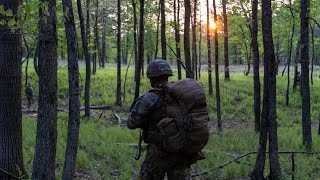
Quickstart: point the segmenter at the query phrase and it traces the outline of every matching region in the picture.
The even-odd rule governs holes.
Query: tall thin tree
[[[133,14],[133,22],[134,20],[133,29],[133,36],[134,40],[133,38],[134,44],[133,42],[134,46],[134,55],[135,71],[135,79],[136,81],[138,77],[137,77],[139,74],[137,66],[138,66],[138,58],[137,41],[137,23],[136,6],[136,0],[132,0]]]
[[[259,144],[258,151],[258,155],[256,161],[255,167],[251,175],[252,179],[264,179],[263,173],[264,171],[266,152],[266,147],[268,136],[269,134],[269,152],[270,172],[269,179],[278,179],[280,174],[280,167],[278,155],[277,131],[276,110],[276,66],[274,48],[272,32],[272,19],[271,0],[262,0],[262,26],[263,36],[264,58],[264,86],[263,105],[261,126]]]
[[[160,0],[160,6],[161,22],[161,39],[162,55],[162,59],[167,60],[167,56],[166,43],[166,25],[165,8],[165,0]]]
[[[309,62],[310,64],[309,57],[309,8],[310,4],[309,0],[301,0],[300,3],[300,10],[301,26],[300,30],[301,44],[301,84],[302,106],[302,121],[303,139],[303,143],[307,149],[310,149],[312,145],[311,127],[310,108],[310,92],[309,71]]]
[[[226,6],[227,3],[226,0],[222,0],[223,13],[224,27],[224,54],[225,70],[225,78],[226,80],[230,80],[230,76],[229,61],[228,38],[228,20]]]
[[[82,11],[82,7],[81,0],[77,0],[77,5],[78,13],[80,24],[81,35],[82,43],[82,47],[84,52],[85,58],[86,71],[85,86],[85,95],[84,93],[85,101],[85,117],[90,117],[90,87],[91,69],[90,56],[89,52],[88,45],[87,37],[85,28],[84,19]]]
[[[56,0],[41,0],[40,2],[48,5],[47,7],[40,4],[39,13],[39,33],[40,35],[38,40],[39,46],[39,84],[38,113],[37,130],[35,150],[35,154],[33,162],[33,166],[32,179],[36,180],[45,178],[48,179],[55,179],[55,167],[57,132],[57,45],[56,16]]]
[[[219,52],[218,35],[218,28],[217,26],[214,30],[214,35],[215,53],[215,70],[216,90],[216,99],[217,117],[217,123],[218,131],[222,131],[221,113],[220,97],[220,93],[219,76]],[[213,0],[214,18],[214,22],[217,24],[218,21],[217,16],[216,0]]]
[[[197,48],[196,44],[197,40],[196,36],[196,32],[197,22],[196,24],[197,18],[197,0],[194,0],[193,3],[194,3],[193,8],[193,14],[192,31],[192,75],[196,80],[198,76],[197,71]]]
[[[107,62],[106,47],[106,35],[107,23],[107,19],[106,15],[103,15],[102,20],[103,25],[102,36],[102,52],[101,57],[102,65],[103,69],[105,66],[106,60]],[[105,12],[105,9],[104,10]]]
[[[189,78],[193,78],[192,75],[192,67],[191,63],[190,48],[190,23],[191,11],[191,7],[190,0],[185,0],[185,14],[184,31],[184,45],[185,61],[186,69],[188,72],[186,73],[186,77]]]
[[[63,0],[63,9],[65,20],[65,25],[68,53],[68,65],[69,87],[69,110],[68,131],[68,135],[66,152],[62,179],[66,180],[70,180],[74,179],[75,168],[76,162],[78,143],[79,136],[80,114],[80,100],[79,77],[78,57],[77,44],[77,37],[75,24],[73,11],[72,0]]]
[[[211,56],[211,45],[210,38],[211,40],[210,35],[211,35],[210,22],[210,15],[209,6],[209,2],[210,1],[206,0],[207,16],[207,40],[208,62],[208,81],[209,91],[209,95],[212,95],[213,93],[212,75],[212,71]]]
[[[254,106],[255,126],[255,131],[258,132],[260,131],[260,115],[261,107],[260,109],[261,103],[261,96],[259,70],[259,51],[258,46],[259,48],[258,41],[258,15],[257,17],[258,11],[258,0],[252,0],[252,39],[251,37],[252,43],[252,52],[254,67],[253,65],[253,70],[254,90]]]
[[[144,22],[144,0],[140,0],[140,11],[139,30],[138,47],[138,67],[137,65],[138,70],[137,71],[138,73],[136,81],[135,98],[136,100],[139,96],[140,84],[140,76],[141,68],[143,63],[144,57]]]
[[[117,0],[117,26],[118,24],[117,31],[117,83],[116,100],[116,105],[121,106],[122,106],[121,93],[121,0]]]
[[[159,41],[158,43],[159,37],[159,31],[160,17],[161,9],[160,11],[161,7],[161,5],[160,1],[162,0],[159,0],[158,7],[157,23],[156,32],[155,52],[154,59],[157,59],[158,53],[158,47]]]
[[[180,20],[179,16],[180,10],[180,4],[179,0],[174,0],[174,18],[175,36],[176,45],[177,63],[178,75],[178,79],[181,79],[181,65],[179,61],[181,61],[181,52],[180,31]]]
[[[294,18],[294,14],[292,9],[293,8],[288,8],[290,9],[291,19],[291,36],[289,42],[288,60],[287,67],[287,81],[286,98],[286,104],[288,107],[289,103],[289,96],[290,80],[290,70],[292,54],[293,40],[295,28]],[[289,3],[290,7],[292,6],[292,2],[293,1],[289,0]]]
[[[20,30],[16,30],[13,34],[8,24],[4,24],[0,26],[0,78],[1,76],[0,85],[0,148],[0,179],[18,179],[20,174],[19,171],[24,169],[23,163],[22,142],[22,125],[21,102],[21,70],[22,48],[21,35]],[[4,6],[4,10],[11,10],[15,15],[21,2],[20,0],[0,0],[0,6]],[[0,21],[7,21],[15,17],[2,14],[0,14]]]

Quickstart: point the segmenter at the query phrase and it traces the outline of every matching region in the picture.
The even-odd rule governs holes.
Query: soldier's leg
[[[149,144],[147,147],[147,153],[144,161],[141,166],[140,175],[140,179],[143,180],[163,180],[165,176],[165,174],[168,169],[169,168],[174,165],[174,162],[170,161],[167,157],[167,153],[163,152],[160,148],[153,144]]]
[[[192,179],[191,176],[189,167],[188,167],[184,165],[176,165],[172,167],[167,173],[168,179],[171,180],[190,180]]]

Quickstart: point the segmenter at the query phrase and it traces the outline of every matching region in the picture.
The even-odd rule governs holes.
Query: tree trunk
[[[292,25],[291,34],[289,45],[288,62],[287,69],[288,67],[287,72],[287,82],[286,99],[286,105],[289,106],[289,96],[290,80],[290,71],[292,51],[293,43],[293,39],[295,28],[294,19],[294,15],[291,7],[290,9],[291,17],[291,21]],[[292,4],[291,0],[289,1],[290,3],[290,7],[292,6]]]
[[[159,0],[158,6],[158,10],[157,23],[156,35],[156,39],[155,54],[154,59],[157,59],[158,50],[158,46],[159,42],[158,44],[159,36],[159,27],[160,21],[161,3],[160,4],[161,0]]]
[[[275,58],[276,62],[276,75],[278,75],[280,60],[281,62],[280,57],[280,49],[281,47],[280,38],[278,35],[277,39],[276,48]]]
[[[68,53],[68,64],[69,86],[69,110],[68,131],[68,135],[64,166],[63,171],[62,180],[70,180],[74,179],[77,152],[79,135],[80,113],[80,100],[79,77],[78,57],[77,50],[77,37],[72,4],[72,0],[63,0],[63,11],[65,15],[65,26],[67,43]]]
[[[211,59],[211,50],[210,35],[211,31],[210,26],[210,17],[209,4],[208,0],[206,0],[207,10],[207,40],[208,56],[208,81],[209,91],[209,95],[212,95],[213,93],[212,74],[212,70]]]
[[[198,62],[199,62],[198,67],[198,76],[200,80],[201,76],[201,44],[202,40],[201,42],[202,36],[202,25],[201,21],[202,22],[200,19],[199,24],[200,22],[199,26],[199,40],[198,49],[199,47],[198,55],[199,53]],[[200,17],[201,15],[201,7],[200,9]]]
[[[222,0],[223,13],[224,25],[224,53],[225,69],[225,78],[226,80],[230,80],[230,73],[229,73],[230,71],[229,66],[228,47],[228,22],[226,8],[226,2],[227,4],[226,0]]]
[[[56,17],[56,0],[41,0],[42,4],[47,2],[48,6],[45,11],[40,5],[39,12],[39,34],[42,34],[39,38],[39,96],[38,101],[39,105],[38,114],[37,132],[35,150],[35,155],[33,165],[32,179],[36,180],[45,178],[48,179],[55,179],[55,167],[57,132],[57,99],[57,46]]]
[[[268,97],[268,114],[267,114],[269,130],[269,154],[270,172],[270,176],[269,174],[270,179],[279,179],[280,171],[280,166],[278,154],[278,138],[277,134],[276,105],[277,98],[276,89],[276,75],[277,71],[276,67],[277,63],[275,59],[275,55],[273,39],[272,30],[272,17],[271,0],[262,0],[262,11],[263,17],[262,15],[263,20],[262,21],[263,35],[264,57],[269,65],[268,66],[268,82],[266,88],[270,89],[269,90]]]
[[[133,29],[134,33],[133,31],[134,41],[134,54],[135,70],[135,82],[138,78],[139,74],[137,66],[138,66],[138,59],[137,42],[137,24],[136,7],[136,0],[132,0],[133,11],[134,23]]]
[[[78,13],[80,24],[81,34],[82,42],[82,46],[84,53],[85,57],[86,71],[85,91],[85,117],[90,117],[90,85],[91,67],[90,56],[88,48],[88,44],[87,37],[85,30],[84,19],[83,15],[82,10],[81,0],[77,0],[77,5]]]
[[[312,52],[311,67],[311,83],[313,86],[313,78],[314,64],[315,50],[314,35],[314,27],[311,27],[311,34],[312,48]]]
[[[166,26],[165,22],[166,24],[165,15],[165,0],[160,0],[160,5],[161,9],[160,7],[161,21],[161,39],[162,55],[162,59],[167,60],[166,42]]]
[[[257,13],[258,15],[258,0],[252,0],[252,47],[253,61],[254,65],[253,70],[254,90],[254,106],[255,126],[255,132],[260,132],[260,125],[261,97],[261,92],[260,88],[261,88],[260,84],[259,67],[259,51],[258,46],[259,48],[258,41],[258,18]]]
[[[302,106],[302,119],[303,139],[303,143],[308,150],[312,147],[311,124],[310,113],[310,93],[309,72],[309,24],[308,20],[309,16],[308,12],[309,6],[309,0],[300,0],[300,4],[301,30],[300,29],[301,45],[301,84]]]
[[[37,42],[36,47],[36,49],[33,57],[34,63],[33,63],[35,71],[37,75],[38,76],[39,76],[39,72],[38,61],[39,50],[39,46]]]
[[[86,0],[86,34],[87,44],[90,44],[90,0]]]
[[[144,0],[140,0],[140,16],[139,31],[138,48],[138,62],[137,71],[138,73],[136,81],[135,98],[136,100],[139,96],[140,84],[140,75],[141,69],[144,59]]]
[[[103,16],[103,24],[102,39],[102,59],[101,57],[102,63],[102,67],[105,68],[105,62],[107,61],[106,50],[106,32],[107,24],[107,20],[106,16]]]
[[[259,143],[258,154],[256,162],[255,167],[251,176],[252,179],[264,179],[263,172],[264,172],[267,137],[269,134],[269,152],[270,172],[269,179],[278,179],[280,174],[280,167],[278,155],[277,132],[276,109],[276,66],[274,48],[273,40],[272,35],[272,21],[271,0],[262,0],[262,24],[263,36],[264,58],[264,91],[263,102],[262,119],[261,126]]]
[[[220,99],[220,93],[219,76],[219,56],[218,32],[217,28],[215,28],[214,31],[214,35],[215,53],[215,71],[216,89],[216,99],[217,117],[217,125],[219,133],[221,130],[222,132],[221,112]],[[218,22],[216,8],[216,0],[213,0],[214,16],[214,22]]]
[[[121,106],[122,106],[121,95],[121,0],[118,0],[117,3],[117,21],[118,25],[117,38],[117,84],[116,101],[116,105]]]
[[[296,50],[296,52],[294,62],[295,63],[294,66],[294,76],[293,91],[295,92],[297,86],[298,70],[298,66],[300,53],[301,41],[301,37],[300,37],[297,43]]]
[[[0,179],[18,179],[21,171],[23,176],[25,173],[23,164],[22,141],[22,125],[21,102],[21,70],[22,48],[20,29],[16,33],[12,33],[7,24],[5,24],[0,26],[0,99],[1,103],[0,108],[0,147],[1,145],[0,154],[0,168],[10,173],[6,173],[0,170]],[[11,9],[15,15],[21,2],[20,0],[0,0],[0,4],[6,10]],[[12,19],[12,16],[8,17],[9,16],[0,15],[0,20]]]
[[[196,37],[196,23],[197,17],[196,19],[197,13],[196,14],[197,8],[197,0],[194,0],[193,12],[193,16],[192,31],[192,75],[196,80],[198,76],[197,73],[197,54]]]
[[[101,58],[101,53],[100,55],[101,50],[100,49],[99,34],[98,22],[99,10],[99,4],[98,0],[96,0],[96,5],[95,20],[95,33],[94,31],[95,35],[95,54],[97,61],[98,59],[99,67],[102,67]]]
[[[248,45],[247,45],[245,32],[242,26],[243,25],[239,25],[240,29],[242,33],[242,37],[244,40],[245,51],[246,55],[247,63],[248,68],[247,66],[247,71],[245,73],[246,76],[250,73],[251,65],[250,66],[251,61],[250,63],[251,58],[249,54],[250,54],[248,49]]]
[[[180,59],[181,61],[181,51],[180,46],[181,48],[180,35],[180,20],[179,16],[180,10],[180,4],[179,0],[174,0],[174,17],[175,33],[176,46],[177,62],[178,75],[178,79],[181,79],[181,65],[179,61]],[[177,5],[177,11],[176,8],[176,3]]]
[[[190,0],[185,0],[185,15],[184,32],[184,46],[185,60],[186,70],[187,68],[186,77],[189,78],[193,78],[192,75],[191,59],[190,54],[190,23],[191,7]]]

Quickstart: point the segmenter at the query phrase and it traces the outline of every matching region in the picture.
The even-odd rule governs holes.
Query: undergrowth
[[[123,92],[123,85],[126,67],[122,68],[122,93],[123,107],[115,107],[116,87],[116,69],[114,65],[108,64],[107,69],[99,69],[95,75],[91,76],[91,105],[106,105],[111,106],[111,110],[99,111],[92,111],[92,115],[89,119],[85,118],[81,119],[79,150],[77,160],[76,175],[78,179],[137,179],[139,172],[139,167],[143,159],[143,155],[139,161],[133,160],[137,150],[133,144],[137,144],[139,131],[128,130],[125,126],[119,127],[112,113],[117,113],[125,119],[128,114],[128,110],[133,100],[135,83],[133,79],[133,69],[129,69],[125,92]],[[207,95],[208,101],[208,108],[210,113],[212,133],[208,144],[205,148],[206,159],[192,166],[192,173],[207,172],[208,179],[236,179],[248,177],[253,168],[255,161],[256,154],[248,156],[219,169],[218,166],[231,160],[239,155],[258,150],[259,135],[254,133],[253,96],[253,75],[245,76],[241,73],[231,74],[231,81],[225,81],[220,77],[222,119],[224,131],[218,134],[214,128],[216,119],[215,106],[215,93],[211,96]],[[278,75],[277,80],[277,110],[279,151],[306,151],[302,143],[301,112],[301,97],[299,91],[294,92],[290,88],[290,103],[288,107],[285,105],[286,77]],[[23,118],[23,134],[24,160],[27,171],[31,174],[36,130],[36,114],[25,114]],[[320,155],[295,155],[295,179],[317,179],[320,175]],[[317,130],[320,117],[320,80],[314,77],[314,85],[311,85],[311,115],[313,139],[313,146],[312,151],[320,151],[320,142]],[[58,134],[56,167],[57,178],[61,179],[67,135],[67,125],[68,118],[67,113],[59,112],[58,117]],[[58,88],[59,106],[67,109],[68,90],[67,67],[59,68],[58,75]],[[280,155],[283,179],[291,179],[291,155]],[[34,71],[29,69],[29,78],[32,82],[36,97],[38,93],[37,85],[38,79]],[[83,95],[85,79],[85,68],[80,67],[81,87],[81,104],[85,104]],[[147,77],[142,77],[141,94],[150,88]],[[207,73],[203,70],[201,80],[207,92]],[[177,75],[169,79],[175,81]],[[269,173],[266,167],[266,175]],[[263,83],[263,77],[260,82]]]

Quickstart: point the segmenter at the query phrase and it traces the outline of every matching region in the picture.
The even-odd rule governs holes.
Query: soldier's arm
[[[140,128],[144,130],[147,128],[147,124],[148,119],[147,119],[149,111],[150,111],[155,104],[158,96],[154,93],[147,92],[136,100],[132,105],[130,111],[131,113],[129,117],[128,118],[127,125],[129,129],[133,129]]]
[[[130,111],[131,113],[128,118],[127,123],[127,127],[130,129],[143,128],[143,125],[145,121],[146,113],[147,115],[146,108],[146,104],[143,99],[142,97],[140,98],[139,98],[133,103],[131,108]]]

